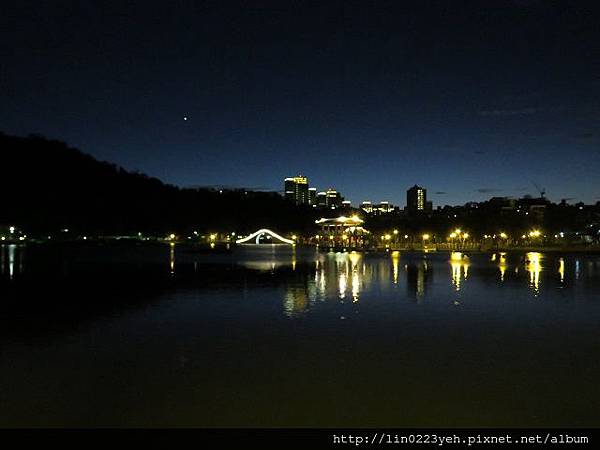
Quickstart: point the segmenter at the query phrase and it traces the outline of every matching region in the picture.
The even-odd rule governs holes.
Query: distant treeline
[[[314,227],[314,214],[310,209],[298,207],[286,201],[276,193],[236,190],[184,189],[165,184],[159,180],[140,173],[130,172],[113,164],[102,162],[62,142],[38,136],[20,137],[10,136],[0,133],[0,152],[2,173],[0,177],[1,196],[0,225],[16,225],[32,233],[53,232],[66,227],[74,232],[106,234],[165,233],[188,233],[192,231],[207,232],[214,230],[244,232],[253,231],[260,227],[271,227],[282,232],[307,231]]]

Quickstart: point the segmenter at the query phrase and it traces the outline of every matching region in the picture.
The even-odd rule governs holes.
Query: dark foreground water
[[[468,259],[456,254],[374,254],[318,253],[312,249],[281,247],[239,248],[231,253],[196,253],[181,247],[157,246],[14,247],[0,246],[0,426],[527,426],[600,426],[600,257],[591,255],[474,254]]]

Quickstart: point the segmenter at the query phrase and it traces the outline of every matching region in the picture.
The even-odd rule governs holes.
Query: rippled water
[[[180,246],[46,246],[20,247],[4,245],[0,250],[0,426],[543,426],[599,426],[600,389],[596,388],[600,373],[600,255],[511,254],[389,253],[384,254],[330,253],[276,246],[244,247],[228,252],[196,252]]]

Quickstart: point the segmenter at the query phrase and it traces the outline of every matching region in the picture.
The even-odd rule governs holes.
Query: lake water
[[[242,247],[230,252],[194,252],[183,246],[1,246],[0,256],[0,426],[439,426],[600,426],[600,255],[503,254],[395,253],[375,254],[318,252],[314,249],[277,246]]]

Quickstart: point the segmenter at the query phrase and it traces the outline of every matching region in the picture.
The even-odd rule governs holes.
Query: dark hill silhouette
[[[263,226],[272,227],[281,231],[306,230],[313,226],[314,220],[310,211],[292,205],[275,193],[237,190],[185,189],[166,184],[144,174],[127,171],[113,164],[102,162],[60,141],[47,139],[41,136],[17,137],[0,133],[1,174],[2,204],[0,211],[0,224],[16,224],[31,233],[53,232],[62,228],[69,228],[75,232],[113,234],[188,232],[192,230],[207,231],[213,230],[247,232]]]

